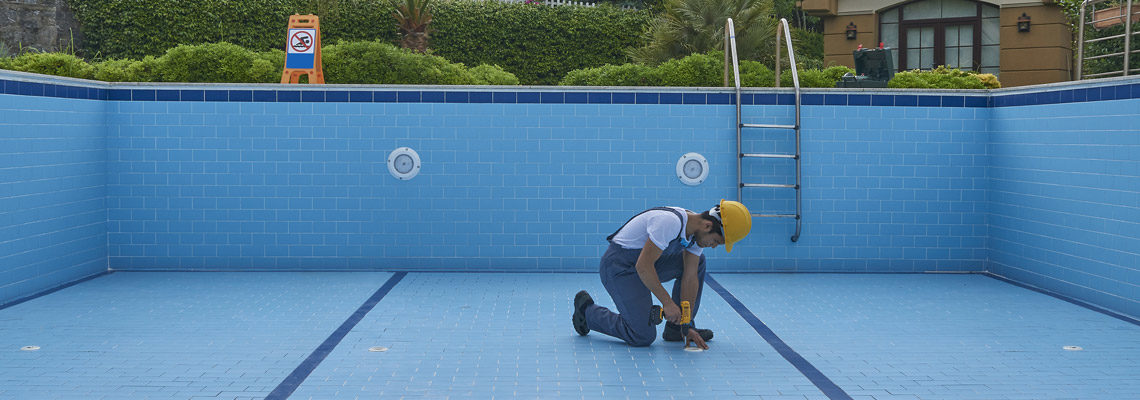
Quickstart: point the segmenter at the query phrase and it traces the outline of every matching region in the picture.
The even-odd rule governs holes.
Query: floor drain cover
[[[380,346],[375,346],[377,347],[370,347],[369,350],[371,352],[385,352],[389,350],[389,348]]]
[[[1083,350],[1083,348],[1079,346],[1063,346],[1063,349],[1069,351],[1079,351]]]
[[[38,346],[25,346],[20,349],[23,351],[35,351],[40,349],[40,347]]]

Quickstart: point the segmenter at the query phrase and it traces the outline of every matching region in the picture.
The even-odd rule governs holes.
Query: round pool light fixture
[[[421,161],[417,152],[411,148],[405,147],[401,147],[392,151],[389,155],[387,161],[389,172],[396,178],[402,180],[409,180],[416,176],[420,170],[421,166]]]
[[[695,186],[700,184],[708,177],[708,163],[704,156],[698,153],[691,152],[683,155],[678,161],[676,165],[676,172],[680,180],[685,184],[691,186]]]

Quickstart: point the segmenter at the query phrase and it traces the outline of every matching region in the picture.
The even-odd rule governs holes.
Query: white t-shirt
[[[643,213],[633,218],[613,237],[612,241],[625,249],[641,249],[648,238],[658,247],[663,250],[684,230],[687,225],[688,214],[685,209],[678,207],[667,207],[679,211],[681,215],[680,220],[675,213],[664,210],[651,210]],[[685,250],[699,257],[702,253],[703,249],[695,244]],[[696,240],[691,236],[688,240]]]

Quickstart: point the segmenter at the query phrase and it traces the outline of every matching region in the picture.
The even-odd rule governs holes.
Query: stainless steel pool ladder
[[[795,218],[795,232],[790,238],[792,242],[797,242],[801,231],[801,205],[802,201],[801,188],[800,124],[801,106],[800,86],[788,23],[786,19],[780,18],[780,26],[777,26],[776,47],[775,82],[777,88],[780,84],[780,60],[781,32],[784,36],[794,84],[795,120],[792,125],[770,124],[747,124],[742,122],[741,112],[742,106],[739,64],[735,38],[735,31],[732,19],[726,20],[725,37],[725,85],[728,86],[728,62],[731,57],[735,87],[737,156],[737,171],[738,181],[737,194],[738,201],[743,202],[742,193],[743,188],[790,188],[795,190],[795,214],[772,213],[774,214],[752,213],[753,217]],[[759,158],[792,159],[795,163],[795,184],[785,184],[745,183],[742,173],[742,166],[744,158]],[[792,130],[795,136],[795,154],[775,154],[743,153],[742,148],[742,128],[777,129]]]

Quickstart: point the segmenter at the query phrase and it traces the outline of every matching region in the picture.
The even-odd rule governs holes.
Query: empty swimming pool
[[[729,91],[717,88],[660,89],[108,84],[0,71],[0,398],[704,398],[953,399],[1128,398],[1140,391],[1135,366],[1140,359],[1140,254],[1140,83],[1134,77],[991,91],[807,91],[803,99],[803,234],[793,244],[789,220],[755,220],[751,234],[730,252],[708,251],[709,276],[698,321],[717,333],[707,352],[685,352],[673,341],[635,348],[598,333],[578,337],[570,323],[573,293],[586,288],[602,306],[612,306],[596,274],[607,236],[632,214],[657,205],[678,205],[701,211],[719,199],[736,199],[734,110]],[[745,121],[780,124],[792,116],[788,91],[767,89],[745,92]],[[790,192],[748,191],[740,200],[756,212],[784,212],[795,205]],[[782,159],[746,163],[744,174],[769,183],[786,184],[793,170]],[[744,140],[749,152],[784,152],[791,144],[784,133],[762,131]],[[693,186],[679,180],[677,162],[692,152],[707,160],[707,178]]]

